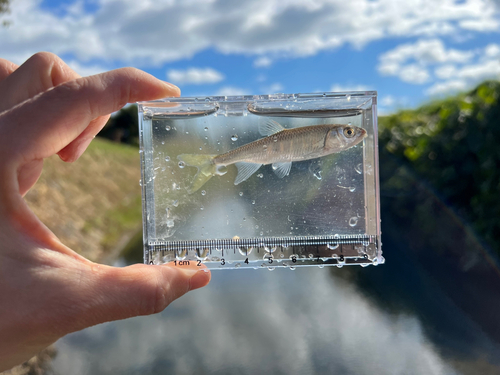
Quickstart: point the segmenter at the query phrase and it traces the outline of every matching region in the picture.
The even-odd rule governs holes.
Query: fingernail
[[[206,269],[201,269],[196,272],[190,279],[190,286],[189,290],[194,290],[203,287],[208,284],[211,278],[210,270]]]
[[[169,89],[174,91],[176,93],[172,95],[175,96],[180,96],[181,92],[180,88],[175,85],[172,84],[168,82],[163,81],[165,84]]]

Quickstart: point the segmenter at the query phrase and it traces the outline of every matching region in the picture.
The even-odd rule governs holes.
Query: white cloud
[[[386,75],[398,76],[403,81],[416,84],[422,84],[429,81],[431,77],[426,67],[430,65],[455,62],[462,63],[469,61],[474,55],[474,51],[463,51],[455,49],[447,48],[441,40],[437,39],[422,39],[414,43],[403,44],[383,54],[379,58],[380,63],[377,68],[381,74]]]
[[[440,95],[468,89],[485,79],[500,78],[500,45],[492,43],[483,48],[476,48],[472,50],[460,50],[446,47],[443,42],[437,39],[427,40],[423,39],[413,43],[403,44],[381,55],[379,59],[378,71],[384,75],[396,76],[402,81],[414,84],[432,83],[425,91],[427,95]]]
[[[221,73],[211,68],[190,68],[186,70],[176,70],[172,69],[167,72],[167,78],[171,81],[176,84],[211,84],[220,82],[224,79],[224,75]]]
[[[231,86],[225,86],[221,88],[216,92],[215,96],[235,96],[248,95],[252,94],[252,93],[245,89],[237,87]]]
[[[96,64],[90,65],[86,65],[82,64],[78,61],[74,60],[67,61],[67,65],[77,73],[82,76],[88,76],[98,74],[110,70],[110,69],[103,66],[97,65]]]
[[[254,67],[268,67],[272,65],[272,60],[268,57],[260,57],[254,61]]]
[[[264,94],[269,94],[282,93],[284,89],[284,86],[280,83],[274,83],[270,85],[263,87],[262,90]]]
[[[499,31],[498,9],[488,0],[470,0],[460,3],[450,0],[369,1],[317,0],[308,2],[297,0],[255,0],[240,2],[193,0],[189,1],[173,0],[158,1],[114,0],[96,0],[97,13],[74,12],[73,8],[78,9],[78,4],[61,14],[54,14],[45,9],[40,9],[40,0],[18,0],[12,3],[11,27],[0,29],[0,49],[3,57],[19,62],[39,50],[48,50],[61,55],[74,55],[82,62],[94,60],[119,61],[125,64],[148,66],[158,66],[166,62],[193,57],[196,53],[210,48],[220,52],[260,56],[255,62],[256,66],[264,66],[276,58],[313,55],[321,51],[333,49],[346,44],[359,48],[372,41],[386,38],[423,36],[430,38],[445,35],[453,36],[466,29],[472,32]],[[429,59],[435,59],[440,50],[428,49]]]
[[[400,79],[405,82],[416,84],[421,84],[426,82],[431,78],[427,70],[417,64],[411,64],[406,66],[400,67],[398,74]]]
[[[449,81],[437,83],[432,86],[425,92],[430,95],[437,95],[444,94],[452,92],[462,91],[467,88],[467,83],[462,80],[451,80]]]
[[[478,49],[474,51],[475,55],[473,61],[461,64],[446,64],[437,66],[434,73],[437,78],[444,81],[438,81],[426,90],[426,94],[433,95],[447,94],[455,92],[467,90],[482,81],[488,79],[500,79],[500,45],[496,44],[489,44],[483,49]]]

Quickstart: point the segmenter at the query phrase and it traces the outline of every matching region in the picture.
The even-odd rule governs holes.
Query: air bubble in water
[[[261,173],[260,173],[256,176],[259,178],[263,178],[263,174]]]
[[[315,176],[318,180],[322,180],[321,171],[322,170],[318,170],[314,173],[314,178]]]
[[[204,210],[204,206],[202,206],[201,205],[200,210]]]
[[[176,200],[173,202],[173,206],[176,207],[178,207],[178,202],[179,204],[178,200]]]
[[[205,126],[204,131],[208,131],[208,127],[206,127]]]
[[[178,164],[179,168],[184,168],[186,164],[184,163],[186,162],[181,161],[180,160]]]
[[[202,190],[201,193],[202,196],[205,196],[206,195],[206,191],[204,190]]]
[[[358,163],[360,164],[356,165],[355,170],[358,174],[362,174],[362,172],[363,168],[362,163]]]
[[[170,161],[170,157],[168,156],[166,156],[165,159],[166,162],[169,162]]]
[[[166,222],[167,227],[170,228],[174,227],[174,220],[172,219],[168,219]]]
[[[239,249],[238,250],[241,255],[247,256],[252,253],[253,247],[247,247],[241,246],[237,248]]]
[[[254,204],[257,202],[254,200],[252,200],[251,203]]]
[[[171,127],[167,125],[165,128],[166,131],[170,131],[171,129]]]
[[[356,226],[358,222],[358,217],[351,217],[349,221],[349,225],[352,227]]]
[[[239,196],[243,196],[243,192],[239,192]]]
[[[334,250],[338,248],[339,246],[339,244],[331,243],[333,244],[327,244],[327,248],[331,250]]]
[[[231,140],[233,141],[237,141],[238,140],[238,136],[239,135],[235,134],[231,136]]]
[[[356,189],[356,187],[350,187],[348,188],[350,192],[354,192]]]

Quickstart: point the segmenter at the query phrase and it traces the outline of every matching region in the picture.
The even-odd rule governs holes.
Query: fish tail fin
[[[195,192],[201,188],[211,177],[217,174],[217,167],[212,161],[216,155],[192,154],[182,154],[177,156],[177,160],[184,162],[188,166],[192,166],[197,168],[198,170],[191,185],[187,189],[188,193],[191,194]]]

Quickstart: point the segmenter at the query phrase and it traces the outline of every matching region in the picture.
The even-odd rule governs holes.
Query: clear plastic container
[[[171,98],[139,103],[140,146],[142,173],[144,243],[144,263],[159,264],[170,262],[181,265],[190,263],[203,264],[212,269],[295,267],[356,264],[363,265],[384,263],[381,255],[378,166],[376,92],[347,92],[318,94],[289,94],[196,98]]]

